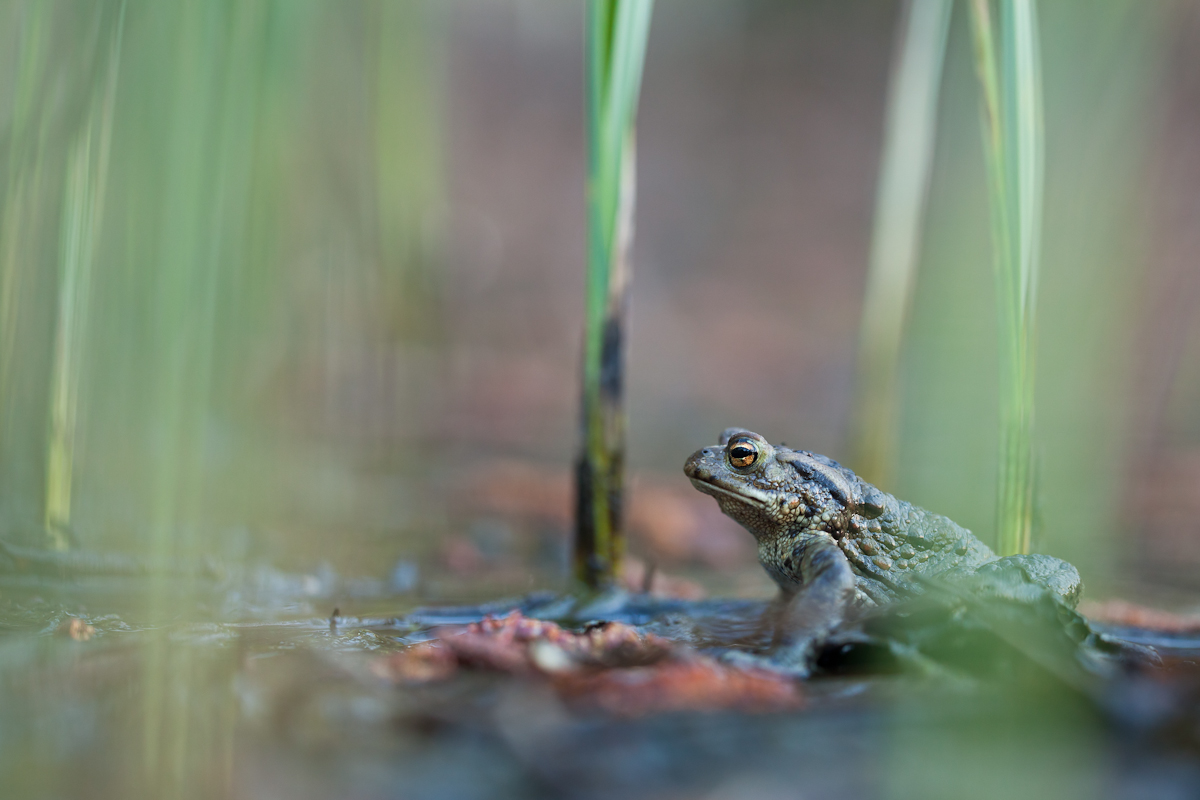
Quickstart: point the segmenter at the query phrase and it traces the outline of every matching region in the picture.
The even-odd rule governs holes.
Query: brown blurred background
[[[679,477],[681,459],[729,425],[744,425],[790,444],[847,460],[855,355],[890,65],[896,41],[897,7],[881,3],[661,3],[656,9],[639,120],[639,189],[629,384],[633,551],[721,590],[762,594],[771,588],[754,563],[751,541]],[[1193,79],[1200,20],[1195,4],[1097,7],[1063,2],[1042,8],[1047,132],[1047,195],[1039,345],[1040,522],[1034,547],[1079,562],[1094,590],[1139,593],[1143,583],[1191,590],[1200,553],[1200,477],[1195,468],[1198,288],[1195,187],[1200,184]],[[483,484],[506,497],[493,511],[450,500],[449,513],[466,531],[545,525],[566,535],[569,505],[566,476],[573,450],[583,242],[580,29],[578,11],[525,3],[458,8],[450,21],[447,118],[451,273],[445,305],[449,353],[444,437]],[[995,350],[991,268],[975,88],[965,17],[958,8],[952,22],[940,114],[934,181],[913,317],[904,351],[901,451],[894,492],[962,521],[988,540],[993,534]]]
[[[248,4],[181,10],[131,4],[119,52],[110,40],[116,5],[81,16],[52,3],[39,12],[43,50],[28,48],[33,5],[5,5],[11,59],[0,85],[11,140],[42,142],[8,164],[10,249],[6,401],[0,467],[0,520],[9,539],[36,541],[42,531],[55,321],[62,313],[61,222],[68,143],[87,123],[104,65],[118,62],[105,207],[96,245],[77,404],[71,526],[85,547],[208,553],[295,570],[390,578],[395,589],[441,598],[565,585],[571,509],[568,474],[575,450],[584,263],[583,6],[552,0],[449,3]],[[689,590],[768,595],[749,537],[683,480],[682,460],[730,424],[753,428],[773,440],[849,460],[856,350],[899,5],[871,1],[657,0],[638,122],[638,204],[629,360],[630,550]],[[1186,603],[1200,564],[1200,284],[1200,4],[1066,1],[1042,4],[1047,179],[1038,350],[1039,521],[1034,547],[1078,563],[1094,596],[1116,592]],[[997,403],[993,281],[975,79],[964,9],[955,7],[945,65],[932,186],[913,310],[903,349],[900,445],[892,491],[992,537]]]

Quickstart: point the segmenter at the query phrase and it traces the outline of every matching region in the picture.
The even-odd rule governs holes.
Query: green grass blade
[[[953,0],[912,0],[890,86],[881,169],[859,345],[854,460],[856,470],[867,480],[889,487],[897,438],[898,374],[902,338],[911,303],[932,164],[942,69]]]
[[[38,362],[41,342],[30,341],[31,323],[36,326],[39,295],[38,245],[49,214],[45,213],[46,200],[55,194],[42,155],[51,121],[45,98],[53,74],[52,31],[53,7],[48,3],[32,3],[22,10],[16,46],[19,54],[11,102],[5,186],[0,213],[0,498],[3,510],[0,522],[8,531],[39,529],[37,535],[22,536],[28,545],[49,545],[40,529],[43,470],[38,469],[45,444],[40,421],[31,423],[31,410],[40,398],[29,399],[30,362]]]
[[[62,219],[59,293],[50,389],[50,419],[46,466],[44,525],[50,544],[59,549],[66,549],[70,541],[72,482],[75,466],[76,427],[90,304],[92,300],[91,286],[100,227],[102,223],[126,3],[122,2],[113,25],[107,56],[107,69],[98,77],[87,121],[70,149],[64,193],[66,205]]]
[[[598,588],[611,583],[617,574],[623,548],[620,512],[624,465],[624,414],[622,402],[624,318],[630,271],[629,258],[635,197],[634,126],[653,0],[590,0],[587,19],[588,215],[588,266],[582,400],[582,448],[577,467],[575,575],[587,587]]]
[[[1029,552],[1033,520],[1035,476],[1033,460],[1035,311],[1040,248],[1043,181],[1043,132],[1039,43],[1035,0],[1000,0],[1001,53],[997,64],[994,27],[987,0],[972,0],[972,22],[982,99],[985,150],[992,220],[1000,353],[1000,436],[997,496],[997,549],[1003,554]]]

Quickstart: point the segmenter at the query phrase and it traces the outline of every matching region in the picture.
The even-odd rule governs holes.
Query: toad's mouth
[[[716,484],[696,478],[691,478],[694,487],[703,492],[709,494],[721,494],[758,508],[764,508],[766,503],[762,500],[729,490]]]

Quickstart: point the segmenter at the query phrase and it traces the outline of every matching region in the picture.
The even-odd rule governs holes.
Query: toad
[[[698,490],[714,497],[722,511],[746,528],[757,540],[759,561],[781,590],[770,614],[775,631],[775,650],[800,659],[812,643],[840,624],[851,609],[881,605],[923,593],[930,585],[962,580],[1012,599],[1050,595],[1069,608],[1076,606],[1083,587],[1078,572],[1070,563],[1045,555],[1017,555],[1001,558],[968,530],[947,518],[901,500],[860,479],[853,471],[822,455],[769,443],[764,437],[748,430],[733,428],[722,433],[718,444],[698,450],[685,462],[684,471]]]

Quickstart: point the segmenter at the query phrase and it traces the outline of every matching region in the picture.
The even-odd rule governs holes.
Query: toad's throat
[[[703,492],[711,494],[721,494],[737,500],[751,506],[758,508],[765,508],[765,501],[739,493],[731,491],[713,483],[701,480],[697,478],[692,478],[691,481],[696,488]]]

